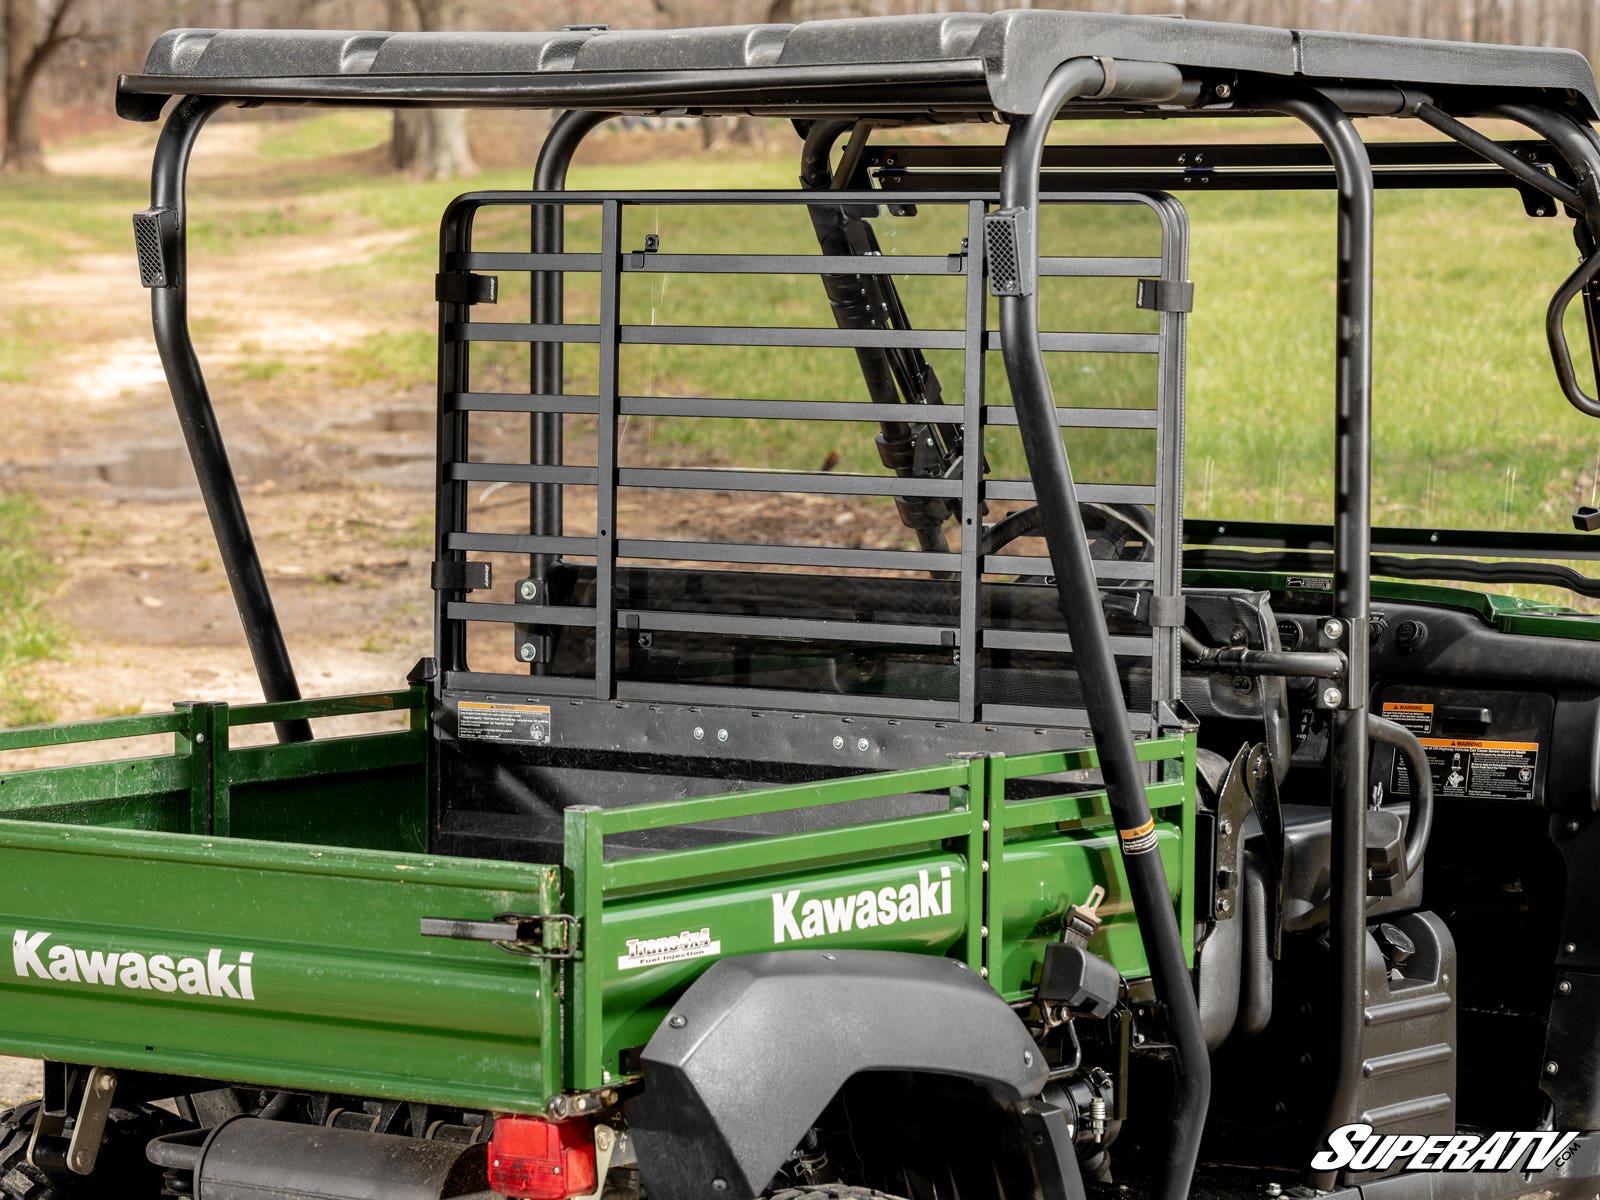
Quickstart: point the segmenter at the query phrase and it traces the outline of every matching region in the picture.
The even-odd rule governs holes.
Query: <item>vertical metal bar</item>
[[[1160,339],[1158,389],[1157,482],[1157,534],[1167,539],[1156,547],[1157,563],[1155,595],[1175,599],[1181,595],[1181,584],[1184,445],[1183,440],[1186,367],[1186,313],[1165,311],[1160,314]],[[1178,698],[1179,628],[1154,624],[1152,717],[1159,720],[1159,701],[1173,702]],[[1187,219],[1182,206],[1173,200],[1162,205],[1163,247],[1163,280],[1178,282],[1187,278]],[[1186,947],[1192,956],[1192,939],[1186,939]]]
[[[612,199],[602,205],[600,298],[599,307],[597,453],[596,464],[596,573],[595,686],[598,699],[611,699],[614,691],[615,575],[617,496],[617,454],[621,219],[621,203]]]
[[[1369,766],[1367,672],[1370,606],[1370,548],[1371,365],[1374,189],[1370,159],[1351,119],[1319,93],[1307,91],[1275,102],[1271,106],[1306,123],[1328,149],[1337,174],[1337,222],[1334,573],[1333,615],[1343,624],[1338,641],[1348,661],[1341,706],[1333,712],[1332,848],[1330,921],[1337,990],[1336,1017],[1337,1074],[1326,1120],[1327,1131],[1354,1121],[1364,1061],[1364,980],[1366,957],[1366,792]],[[1331,1190],[1338,1172],[1321,1172],[1310,1177],[1317,1188]]]
[[[1005,919],[1002,889],[1004,846],[1006,831],[1006,761],[1004,755],[996,753],[986,759],[985,816],[985,835],[984,856],[980,866],[984,891],[983,909],[988,935],[984,943],[981,973],[997,991],[1001,990],[1005,945]]]
[[[977,721],[979,655],[978,636],[981,593],[982,490],[984,453],[982,417],[984,396],[987,301],[985,282],[983,222],[988,205],[974,200],[968,206],[965,265],[966,279],[966,342],[964,350],[960,568],[959,573],[958,688],[959,720],[970,723]]]
[[[228,717],[228,705],[218,704],[212,716],[207,738],[209,746],[210,814],[210,833],[218,837],[232,837],[231,814],[231,729]]]
[[[564,112],[554,121],[542,147],[535,169],[533,185],[535,191],[564,191],[570,161],[586,135],[613,114],[578,110]],[[565,276],[561,271],[541,271],[532,274],[531,318],[534,324],[558,324],[563,320]],[[537,465],[560,465],[563,459],[563,415],[559,413],[533,414],[530,433],[530,462]],[[530,532],[536,536],[561,536],[563,529],[562,489],[560,484],[533,484],[530,497]],[[554,396],[564,392],[563,346],[559,343],[537,343],[531,351],[531,393]],[[531,246],[534,253],[558,253],[564,248],[564,205],[534,205],[531,218]],[[530,560],[530,577],[541,582],[547,577],[555,556],[535,553]]]
[[[150,289],[154,336],[192,463],[265,699],[270,702],[302,698],[188,326],[186,264],[186,172],[193,144],[204,124],[222,103],[214,98],[184,97],[173,110],[159,137],[152,165],[151,207],[170,210],[176,223],[166,286]],[[307,741],[312,735],[307,720],[277,722],[275,728],[280,742]]]
[[[578,949],[571,962],[573,1002],[568,1030],[568,1080],[572,1088],[585,1091],[601,1086],[605,1079],[600,1058],[603,1041],[603,991],[604,949],[602,927],[603,905],[603,810],[596,806],[572,806],[565,810],[564,829],[565,886],[569,909],[579,920]]]
[[[963,957],[968,966],[975,971],[982,971],[988,918],[985,879],[981,866],[985,858],[985,834],[987,826],[987,795],[988,759],[981,755],[963,755],[967,779],[962,787],[969,820],[965,854],[966,862],[966,896],[967,926],[965,935]]]
[[[440,302],[438,308],[437,401],[434,562],[464,557],[464,552],[449,550],[449,536],[467,529],[467,483],[452,478],[448,464],[467,460],[468,413],[450,411],[444,399],[449,393],[470,390],[469,345],[447,337],[448,326],[470,319],[469,305]],[[462,670],[466,664],[466,622],[447,617],[449,605],[464,598],[462,591],[435,590],[435,657],[441,673]],[[451,205],[440,225],[440,271],[454,254],[470,250],[473,210]]]
[[[188,829],[191,834],[205,835],[214,834],[216,762],[215,751],[219,724],[226,737],[226,705],[215,702],[192,702],[175,704],[175,710],[189,715],[188,729],[175,734],[175,754],[190,761],[190,805]]]
[[[1181,812],[1180,881],[1180,905],[1179,918],[1180,930],[1185,931],[1184,944],[1186,958],[1192,970],[1194,963],[1194,939],[1197,874],[1196,866],[1198,849],[1196,842],[1197,810],[1197,733],[1190,731],[1183,736],[1182,762],[1176,765],[1183,782],[1184,796]],[[1174,766],[1169,760],[1167,767]]]

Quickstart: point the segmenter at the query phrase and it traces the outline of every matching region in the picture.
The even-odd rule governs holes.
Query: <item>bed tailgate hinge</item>
[[[577,917],[566,914],[531,914],[503,913],[490,920],[426,917],[419,919],[420,936],[489,942],[510,953],[538,959],[572,959],[575,955],[577,944]]]
[[[1193,281],[1148,279],[1137,279],[1136,296],[1136,308],[1162,312],[1187,313],[1193,310],[1194,286]]]

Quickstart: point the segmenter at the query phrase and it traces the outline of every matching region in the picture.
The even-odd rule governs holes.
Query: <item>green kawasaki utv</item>
[[[1597,509],[1557,512],[1537,534],[1371,525],[1374,191],[1505,188],[1508,217],[1571,222],[1578,267],[1545,285],[1556,386],[1584,414],[1600,311],[1600,93],[1579,54],[1133,17],[1035,11],[682,30],[467,34],[175,30],[116,91],[122,117],[164,123],[135,243],[162,359],[266,700],[0,733],[0,750],[170,734],[170,754],[0,774],[0,904],[13,952],[0,974],[0,1051],[47,1060],[44,1098],[0,1116],[0,1197],[143,1198],[746,1200],[758,1196],[959,1200],[1316,1196],[1459,1200],[1600,1193],[1600,644]],[[300,697],[187,325],[185,167],[206,119],[227,104],[558,109],[529,189],[461,194],[440,221],[435,644],[402,689],[310,701]],[[1337,194],[1336,257],[1313,286],[1331,298],[1332,526],[1183,520],[1188,192],[1324,188]],[[792,122],[799,186],[782,190],[572,191],[563,186],[575,150],[609,119],[734,115]],[[1172,142],[1191,117],[1298,120],[1311,140]],[[396,731],[313,738],[328,718],[388,710]],[[1293,306],[1298,297],[1200,295],[1204,305]],[[1422,140],[1362,139],[1409,121],[1429,127]]]

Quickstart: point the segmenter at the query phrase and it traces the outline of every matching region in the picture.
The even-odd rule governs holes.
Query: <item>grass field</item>
[[[1376,523],[1561,530],[1574,503],[1590,501],[1600,456],[1600,428],[1567,406],[1556,387],[1542,336],[1543,306],[1575,261],[1568,221],[1527,219],[1514,192],[1380,193],[1375,374],[1377,429],[1374,471]],[[1333,264],[1333,201],[1323,194],[1185,194],[1192,230],[1191,268],[1198,299],[1190,325],[1186,461],[1188,514],[1240,518],[1326,520],[1331,513]],[[411,315],[435,261],[437,214],[461,184],[413,182],[328,169],[382,142],[383,126],[368,116],[341,114],[276,127],[262,145],[290,174],[272,189],[279,198],[263,210],[198,204],[195,231],[201,248],[272,236],[286,225],[305,235],[348,223],[415,232],[406,242],[340,272],[346,285],[374,290]],[[850,354],[757,350],[714,352],[682,347],[635,347],[623,356],[624,390],[758,397],[860,398]],[[667,276],[627,280],[625,316],[637,322],[827,325],[830,319],[815,279]],[[838,449],[842,469],[876,470],[867,429],[831,426],[775,430],[710,420],[631,428],[623,454],[701,455],[713,463],[747,455],[807,467]],[[801,212],[752,209],[711,211],[691,226],[678,210],[629,212],[624,242],[658,231],[667,250],[814,248]],[[791,186],[792,152],[574,168],[572,187]],[[344,352],[341,378],[415,388],[432,380],[434,330],[414,315]],[[1060,401],[1075,404],[1148,404],[1152,386],[1147,364],[1112,356],[1073,356],[1054,365]],[[1059,282],[1043,297],[1047,323],[1060,328],[1140,331],[1149,315],[1133,310],[1130,284]],[[1149,219],[1058,212],[1044,244],[1062,253],[1136,251],[1151,244]],[[925,208],[919,219],[879,221],[886,252],[949,252],[960,238],[956,215]],[[1148,447],[1092,442],[1080,434],[1070,449],[1085,478],[1132,478]],[[901,287],[914,323],[947,328],[958,312],[954,280],[906,279]],[[526,349],[499,347],[477,357],[480,368],[500,360],[509,386],[521,376]],[[569,244],[580,249],[593,240],[597,218],[588,210],[571,218]],[[570,320],[583,320],[595,301],[593,288],[575,278]],[[593,386],[590,355],[568,355],[571,388]],[[502,277],[504,319],[514,319],[527,283]],[[526,186],[523,173],[493,172],[470,183],[481,188]],[[933,354],[948,400],[960,399],[956,365]],[[999,470],[1015,469],[1014,445],[989,447]],[[989,396],[1004,398],[997,362],[989,373]],[[521,226],[507,226],[507,247],[516,246]]]
[[[0,493],[0,726],[33,723],[51,718],[50,708],[28,679],[27,666],[61,650],[63,632],[46,610],[44,600],[56,571],[39,550],[41,509],[30,497]]]
[[[1575,260],[1569,221],[1527,219],[1514,191],[1380,194],[1376,340],[1375,524],[1564,530],[1574,503],[1593,501],[1600,464],[1600,425],[1572,411],[1558,392],[1542,337],[1543,308]],[[1197,298],[1188,347],[1186,509],[1189,516],[1326,521],[1332,511],[1333,200],[1319,193],[1186,193]],[[256,176],[195,182],[192,237],[197,255],[269,248],[292,238],[332,247],[356,236],[390,232],[381,248],[306,269],[307,284],[346,296],[374,330],[338,352],[329,380],[287,355],[253,354],[231,369],[233,382],[285,390],[358,385],[426,399],[432,387],[436,350],[431,287],[440,210],[460,190],[526,187],[527,172],[496,171],[466,182],[421,183],[373,171],[387,128],[382,116],[341,113],[270,125],[257,146]],[[864,399],[850,351],[722,350],[664,346],[624,348],[624,393],[819,399]],[[870,424],[636,420],[623,432],[622,461],[813,467],[836,456],[839,470],[879,472]],[[0,232],[28,263],[83,252],[128,253],[127,213],[146,202],[127,182],[81,177],[9,182],[0,192]],[[642,324],[832,324],[816,279],[661,275],[625,279],[624,319]],[[637,208],[625,216],[624,248],[659,232],[663,250],[816,250],[802,209],[703,210],[693,222],[679,209]],[[572,188],[793,187],[796,149],[777,131],[770,154],[731,149],[705,158],[576,165]],[[1154,397],[1153,363],[1129,355],[1056,355],[1051,366],[1061,404],[1147,406]],[[1131,281],[1059,281],[1043,294],[1047,328],[1136,332],[1154,328],[1152,315],[1134,309]],[[1053,253],[1154,253],[1154,223],[1146,213],[1054,208],[1042,238]],[[1068,446],[1081,479],[1141,482],[1150,478],[1151,435],[1074,430]],[[886,217],[875,224],[886,253],[950,253],[964,231],[959,213],[925,205],[916,219]],[[958,279],[904,278],[901,289],[914,324],[950,328],[960,315]],[[480,386],[525,387],[527,347],[485,346],[474,355]],[[0,339],[0,379],[28,378],[28,337],[78,336],[49,324]],[[515,320],[526,311],[527,277],[502,274],[502,303],[478,318]],[[479,247],[525,249],[525,220],[506,216],[503,230],[485,217]],[[1022,460],[1013,434],[996,430],[985,449],[996,474],[1019,474]],[[568,320],[591,318],[596,300],[593,277],[572,277]],[[577,347],[568,354],[569,391],[594,388],[594,353]],[[959,362],[953,352],[929,352],[948,401],[960,400]],[[592,247],[599,220],[591,208],[569,218],[569,247]],[[1236,131],[1209,123],[1170,123],[1156,136],[1237,137]],[[1004,375],[995,355],[986,378],[989,399],[1004,403]],[[1072,132],[1102,141],[1116,136],[1115,127],[1091,125]],[[572,417],[575,447],[583,443],[583,420]]]

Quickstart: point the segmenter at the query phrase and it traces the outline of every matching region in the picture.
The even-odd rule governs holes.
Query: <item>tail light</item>
[[[535,1117],[504,1116],[497,1119],[488,1147],[489,1168],[488,1180],[493,1192],[520,1200],[564,1200],[596,1191],[596,1162],[591,1122],[585,1119],[557,1122]]]

